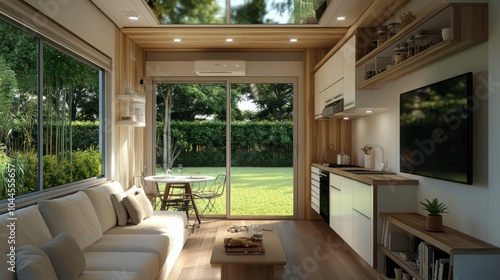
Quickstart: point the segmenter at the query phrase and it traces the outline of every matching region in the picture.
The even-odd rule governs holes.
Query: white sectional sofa
[[[90,279],[94,280],[107,279],[166,279],[188,238],[187,219],[185,213],[176,211],[152,211],[150,204],[144,205],[144,194],[141,189],[134,189],[124,192],[122,186],[117,182],[110,182],[103,185],[86,189],[64,197],[39,202],[38,204],[14,211],[16,220],[7,214],[0,215],[0,248],[2,253],[0,257],[0,279],[16,279],[16,273],[11,271],[14,263],[17,271],[17,279]],[[15,231],[10,230],[8,225],[15,221]],[[113,205],[112,196],[116,198]]]

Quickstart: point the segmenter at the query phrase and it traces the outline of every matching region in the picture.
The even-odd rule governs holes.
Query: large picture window
[[[104,134],[99,125],[103,115],[100,104],[102,87],[100,77],[103,70],[73,54],[69,51],[47,41],[37,34],[29,33],[7,22],[0,19],[0,120],[0,164],[1,184],[0,201],[8,198],[9,192],[8,178],[15,178],[15,193],[16,197],[62,186],[69,186],[73,183],[91,178],[97,178],[103,174],[103,157],[100,144]]]

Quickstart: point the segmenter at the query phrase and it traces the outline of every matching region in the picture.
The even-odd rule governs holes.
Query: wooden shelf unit
[[[385,213],[380,213],[381,218],[398,227],[409,234],[414,236],[434,246],[450,255],[450,274],[453,270],[453,255],[457,253],[471,252],[480,253],[491,251],[492,252],[498,253],[499,249],[498,247],[448,227],[443,226],[443,232],[431,232],[425,230],[426,216],[416,213]],[[425,279],[413,269],[407,261],[403,260],[400,256],[379,244],[379,248],[382,253],[390,258],[416,279],[422,280]]]
[[[357,71],[363,71],[363,65],[372,64],[376,58],[381,57],[387,58],[391,56],[396,45],[404,41],[418,30],[440,30],[446,27],[451,27],[452,31],[451,39],[436,44],[422,52],[366,80],[357,82],[357,89],[373,89],[383,84],[396,79],[413,72],[429,64],[480,43],[488,40],[488,4],[484,3],[451,3],[439,2],[433,5],[417,16],[415,20],[392,37],[369,53],[365,54],[366,47],[377,38],[368,35],[376,36],[376,29],[372,26],[358,28],[356,47],[357,45],[356,64]]]

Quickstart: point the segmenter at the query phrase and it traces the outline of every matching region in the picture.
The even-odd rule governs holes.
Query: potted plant
[[[428,212],[426,219],[426,224],[425,229],[429,231],[437,231],[435,232],[443,231],[442,224],[442,218],[441,213],[449,213],[445,211],[449,208],[442,202],[439,202],[437,198],[435,198],[431,201],[425,198],[425,202],[421,201],[420,204],[424,207],[422,208]]]

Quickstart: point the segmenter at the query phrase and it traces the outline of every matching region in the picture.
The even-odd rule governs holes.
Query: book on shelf
[[[449,276],[449,271],[450,259],[448,258],[442,258],[438,260],[438,270],[436,278],[436,280],[448,280]]]
[[[439,260],[444,259],[449,259],[449,255],[445,252],[426,242],[423,241],[419,243],[418,250],[418,256],[417,265],[418,267],[417,272],[422,276],[424,280],[438,280],[439,270],[440,263]]]
[[[391,236],[392,236],[396,237],[394,238],[401,237],[403,233],[406,234],[405,240],[406,238],[407,240],[408,236],[408,235],[398,227],[395,225],[391,223],[386,220],[383,220],[382,225],[381,239],[379,244],[388,249],[390,249],[391,241]],[[392,250],[395,251],[399,251],[397,250]]]

